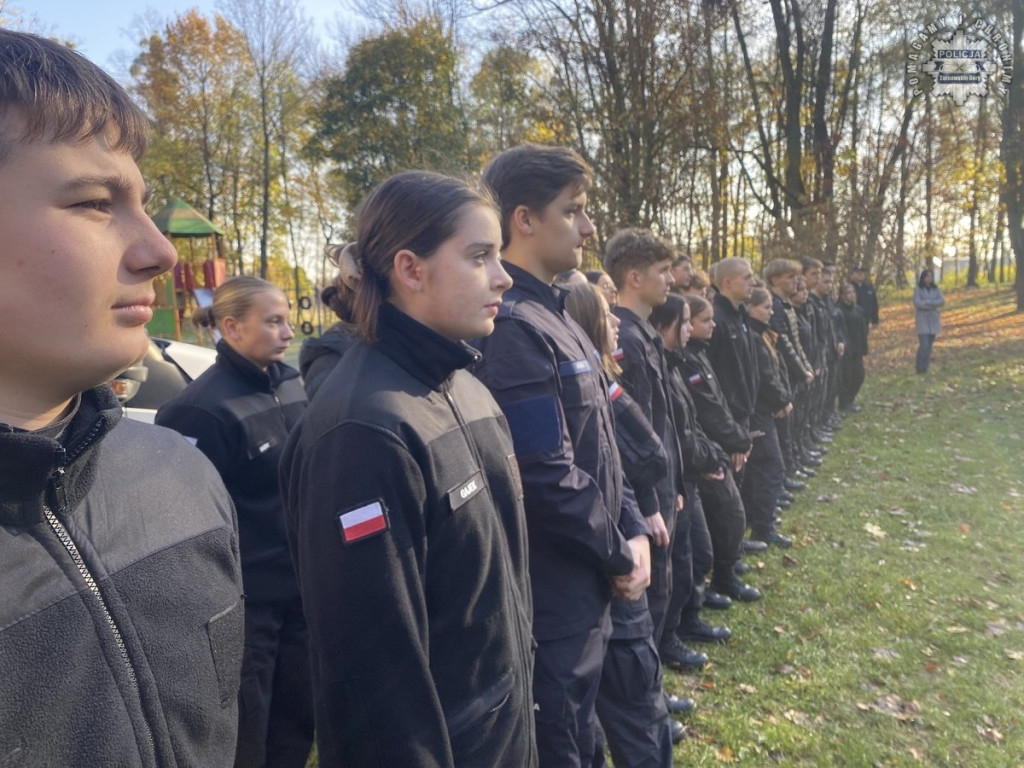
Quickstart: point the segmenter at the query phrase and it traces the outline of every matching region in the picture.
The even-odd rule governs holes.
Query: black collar
[[[432,389],[438,389],[456,370],[464,368],[478,360],[480,356],[476,350],[464,342],[456,342],[446,338],[401,311],[393,303],[385,302],[379,310],[377,331],[378,340],[372,347],[391,359],[409,373]]]
[[[233,348],[222,338],[216,345],[217,355],[216,365],[251,383],[262,390],[273,392],[281,382],[298,375],[297,371],[289,366],[277,362],[271,363],[265,371]]]
[[[534,298],[555,313],[561,313],[564,308],[565,298],[568,294],[568,290],[547,284],[526,270],[510,262],[505,261],[501,264],[505,270],[513,279],[513,289],[517,289]]]
[[[28,526],[40,522],[43,517],[43,505],[48,506],[59,514],[73,509],[89,490],[94,479],[97,452],[100,442],[122,417],[122,407],[109,387],[105,386],[83,393],[80,408],[60,441],[34,432],[16,432],[8,425],[0,425],[0,525]]]
[[[719,313],[720,309],[722,312],[738,318],[742,321],[746,321],[746,307],[741,303],[738,307],[731,302],[728,298],[721,294],[717,294],[714,298],[713,303],[714,312],[716,316],[716,321],[720,317]]]
[[[621,320],[624,325],[628,324],[636,327],[643,336],[646,341],[663,349],[663,340],[660,335],[654,328],[648,320],[644,320],[632,310],[621,305],[617,305],[612,308],[612,312]]]

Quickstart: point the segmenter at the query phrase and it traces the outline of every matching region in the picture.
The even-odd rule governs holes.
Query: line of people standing
[[[607,750],[617,766],[670,766],[672,745],[685,735],[675,716],[693,709],[692,699],[665,694],[661,669],[701,670],[709,656],[692,645],[730,641],[730,629],[705,621],[703,611],[762,599],[760,590],[744,581],[743,553],[793,545],[777,528],[779,516],[827,449],[842,389],[851,407],[857,388],[839,386],[848,332],[846,315],[831,298],[832,272],[813,260],[767,264],[763,288],[743,258],[715,264],[712,297],[672,294],[676,273],[689,286],[693,274],[671,245],[643,229],[623,229],[604,248],[604,271],[566,287],[594,230],[585,210],[591,170],[568,149],[525,145],[497,156],[483,172],[484,191],[436,173],[406,172],[379,185],[358,210],[356,242],[332,252],[340,275],[329,296],[341,320],[322,340],[308,343],[301,356],[309,407],[295,371],[280,363],[291,335],[283,293],[256,278],[234,278],[219,289],[206,319],[221,332],[216,367],[161,410],[157,421],[186,434],[217,465],[239,511],[243,572],[248,598],[237,765],[302,765],[316,731],[320,765],[600,766]]]

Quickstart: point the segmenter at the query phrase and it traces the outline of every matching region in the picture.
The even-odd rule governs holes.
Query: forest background
[[[702,267],[729,255],[747,257],[756,269],[772,258],[814,256],[847,268],[863,263],[877,283],[901,287],[927,264],[948,284],[1016,283],[1017,309],[1024,309],[1024,277],[1014,267],[1024,255],[1024,52],[1024,1],[874,3],[858,0],[347,0],[327,45],[296,0],[219,0],[217,13],[190,12],[157,21],[140,33],[123,81],[153,120],[154,136],[142,165],[156,205],[182,197],[225,230],[221,246],[231,273],[259,273],[302,295],[333,277],[323,246],[351,238],[352,213],[372,185],[400,170],[419,167],[474,177],[494,154],[524,141],[567,144],[578,150],[595,169],[590,209],[598,231],[586,258],[593,263],[606,239],[622,226],[645,226],[673,241]],[[998,59],[996,33],[1014,55],[1009,85],[993,78],[988,95],[959,104],[951,97],[914,93],[907,67],[935,35],[978,22],[991,26],[985,44]],[[31,29],[31,17],[0,0],[0,25]]]

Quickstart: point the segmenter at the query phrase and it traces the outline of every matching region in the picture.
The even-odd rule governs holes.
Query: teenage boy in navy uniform
[[[137,164],[145,149],[149,122],[121,87],[81,55],[44,38],[0,29],[0,323],[0,564],[0,765],[56,766],[230,767],[234,759],[244,623],[234,508],[212,464],[175,432],[122,419],[122,408],[106,383],[147,352],[146,324],[152,317],[154,278],[172,268],[177,254],[145,213],[146,189]]]
[[[653,534],[651,587],[647,591],[654,628],[654,639],[664,662],[674,667],[702,668],[707,660],[706,655],[686,647],[672,631],[666,632],[666,620],[673,587],[673,548],[677,546],[690,553],[690,559],[675,564],[693,573],[688,524],[677,526],[677,517],[683,510],[683,464],[668,382],[668,372],[663,339],[648,321],[653,309],[665,303],[674,279],[671,272],[673,252],[671,247],[646,230],[626,229],[613,236],[606,246],[604,265],[619,291],[619,304],[612,310],[620,320],[619,333],[623,386],[643,411],[664,446],[669,459],[669,472],[659,483],[646,488],[633,487],[641,510],[647,518]],[[691,593],[695,587],[691,577],[680,585]],[[689,603],[691,595],[678,596],[685,603]]]
[[[551,286],[560,273],[580,266],[584,242],[595,232],[585,209],[592,176],[585,162],[570,149],[525,144],[496,156],[486,168],[482,180],[494,191],[501,211],[503,264],[515,283],[504,296],[493,334],[475,343],[483,356],[474,373],[488,386],[508,419],[522,478],[530,547],[530,569],[534,600],[534,634],[538,644],[534,676],[538,749],[542,766],[565,768],[591,766],[597,744],[595,702],[611,627],[609,605],[612,594],[635,601],[651,581],[648,528],[624,482],[615,439],[611,406],[598,354],[584,331],[563,311],[565,291]]]

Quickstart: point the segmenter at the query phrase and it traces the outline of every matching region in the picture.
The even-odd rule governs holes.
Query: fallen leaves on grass
[[[872,523],[867,523],[864,525],[864,529],[872,538],[881,539],[886,537],[886,532],[877,525]]]
[[[969,487],[960,483],[954,483],[950,485],[951,489],[958,493],[965,494],[973,494],[977,493],[977,488],[973,487]]]
[[[869,703],[857,702],[856,707],[863,711],[872,711],[887,715],[902,721],[910,721],[916,719],[921,713],[921,706],[914,700],[904,700],[896,694],[889,694]]]
[[[873,650],[873,658],[877,660],[893,660],[902,658],[900,653],[891,649],[879,648]]]

